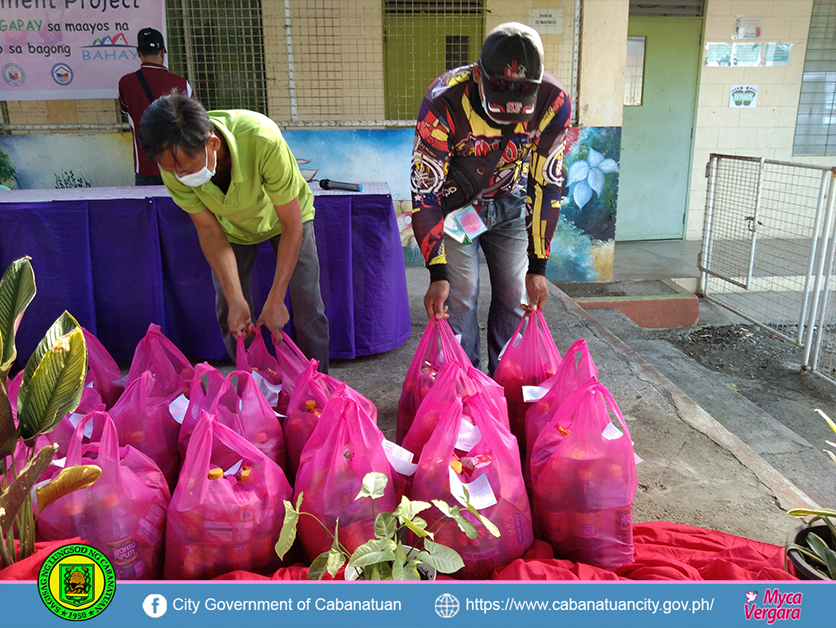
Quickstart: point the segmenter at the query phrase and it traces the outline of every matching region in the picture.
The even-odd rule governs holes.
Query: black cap
[[[526,25],[515,22],[500,24],[490,32],[483,43],[479,63],[483,73],[483,84],[488,115],[497,122],[506,123],[514,123],[529,120],[533,114],[537,95],[537,85],[541,82],[544,68],[543,63],[544,52],[541,39],[537,31]]]
[[[138,34],[138,42],[137,46],[141,54],[148,55],[156,54],[166,50],[162,33],[152,28],[148,27],[140,30]]]

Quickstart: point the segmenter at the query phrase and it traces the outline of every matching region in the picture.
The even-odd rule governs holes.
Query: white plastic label
[[[277,406],[279,394],[282,388],[281,383],[273,384],[256,371],[252,371],[251,374],[257,386],[264,396],[270,406],[273,407]]]
[[[384,439],[382,441],[383,448],[387,458],[394,469],[399,473],[406,476],[410,476],[414,474],[417,469],[417,464],[413,463],[414,454],[407,450],[388,440]]]
[[[482,437],[480,428],[474,425],[463,417],[461,421],[459,432],[455,448],[461,451],[468,452],[477,444],[479,443]]]
[[[233,475],[238,472],[241,467],[243,463],[243,459],[241,459],[231,467],[225,471],[224,471],[223,475],[226,476]]]
[[[182,425],[184,417],[189,405],[189,399],[183,394],[180,395],[169,404],[169,412],[177,423]]]
[[[451,468],[449,468],[449,475],[450,491],[453,496],[462,506],[466,506],[466,502],[463,488],[467,489],[471,503],[478,511],[496,504],[497,500],[488,480],[484,473],[471,483],[462,483],[457,473]]]
[[[86,415],[79,413],[72,413],[68,418],[68,420],[75,430],[81,421]],[[93,425],[92,421],[88,421],[85,425],[83,431],[83,436],[89,439],[92,438]]]
[[[53,459],[50,464],[60,468],[64,468],[66,464],[66,457],[65,457],[57,459]]]
[[[541,399],[549,392],[550,388],[541,386],[522,386],[523,400],[524,402],[529,403],[537,401]]]

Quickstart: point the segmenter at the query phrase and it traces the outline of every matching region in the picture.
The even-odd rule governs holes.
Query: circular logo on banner
[[[114,570],[106,556],[91,546],[80,544],[71,544],[60,548],[49,555],[40,569],[38,580],[38,589],[41,599],[50,611],[63,619],[75,621],[86,620],[97,616],[105,610],[114,597],[116,581]]]
[[[67,85],[71,83],[73,79],[73,72],[70,66],[62,62],[53,66],[51,73],[53,80],[60,85]]]
[[[25,80],[25,75],[23,70],[18,64],[10,63],[3,67],[2,72],[3,79],[10,85],[15,86],[19,86],[23,84]]]
[[[453,618],[459,611],[460,607],[458,599],[450,593],[444,593],[437,598],[434,605],[435,607],[435,612],[441,617],[447,619]]]

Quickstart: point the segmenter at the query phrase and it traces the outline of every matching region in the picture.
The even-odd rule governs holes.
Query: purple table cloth
[[[17,334],[18,365],[22,366],[51,324],[65,309],[100,339],[117,361],[128,361],[152,321],[186,354],[195,359],[223,359],[227,357],[214,314],[214,291],[209,268],[203,257],[191,219],[173,203],[162,187],[10,191],[0,196],[0,272],[21,256],[31,256],[38,292],[25,314]],[[402,248],[390,193],[385,183],[365,183],[363,193],[314,190],[316,214],[314,224],[321,269],[320,285],[330,325],[330,358],[347,359],[388,351],[405,343],[411,331]],[[272,282],[276,262],[269,244],[263,243],[253,278],[256,313],[260,310]]]

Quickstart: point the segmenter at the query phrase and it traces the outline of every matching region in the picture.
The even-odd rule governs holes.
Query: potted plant
[[[374,500],[383,496],[388,480],[385,474],[370,471],[363,479],[362,487],[355,499],[371,498],[375,536],[351,553],[338,540],[339,519],[333,533],[329,532],[333,539],[332,547],[318,556],[311,564],[308,574],[309,580],[321,580],[327,571],[333,578],[344,564],[347,570],[347,579],[384,580],[422,580],[421,571],[428,567],[443,573],[453,573],[464,566],[461,557],[455,550],[433,541],[434,532],[427,529],[427,522],[417,515],[435,505],[447,519],[452,519],[471,540],[479,534],[473,523],[462,515],[462,511],[471,512],[492,535],[499,537],[501,533],[494,524],[481,516],[471,504],[465,488],[466,508],[451,506],[441,499],[434,499],[431,503],[409,500],[405,495],[393,512],[374,513]],[[290,550],[296,537],[297,522],[302,515],[313,517],[326,529],[325,524],[312,514],[300,510],[303,497],[301,492],[295,506],[285,499],[285,518],[275,550],[281,559]],[[414,535],[417,546],[405,546],[401,540],[408,530]]]
[[[62,417],[77,407],[82,393],[87,371],[87,353],[83,330],[71,315],[65,311],[55,322],[30,356],[23,373],[17,397],[17,422],[10,403],[8,374],[17,356],[15,338],[23,313],[36,294],[34,275],[28,256],[14,261],[0,279],[0,560],[4,568],[35,553],[35,518],[31,492],[36,482],[49,465],[57,449],[57,445],[44,446],[36,452],[36,438],[52,430]],[[64,469],[49,482],[35,491],[39,512],[61,496],[90,485],[98,479],[102,471],[94,464]]]
[[[785,570],[789,567],[788,563],[792,564],[796,575],[801,579],[814,580],[836,580],[836,510],[823,508],[819,509],[795,509],[788,511],[789,515],[799,517],[812,516],[811,520],[805,524],[796,528],[790,533],[785,549]],[[819,409],[816,410],[836,433],[836,423]],[[836,455],[828,450],[824,450],[832,459],[836,464]],[[836,448],[836,443],[826,441],[830,445]]]

